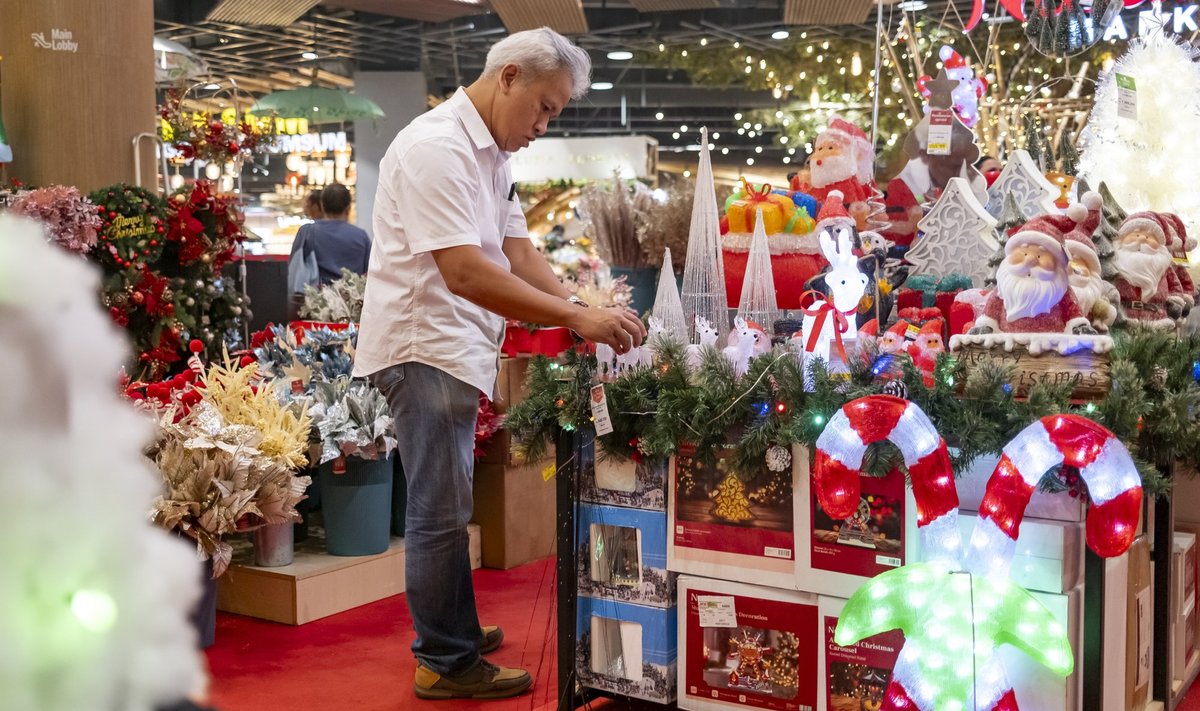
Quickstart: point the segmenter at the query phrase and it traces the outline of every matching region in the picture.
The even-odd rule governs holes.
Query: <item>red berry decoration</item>
[[[255,360],[252,356],[246,355],[241,358],[239,362],[239,366],[243,368],[247,367],[255,362]]]
[[[117,213],[115,211],[111,211],[107,214],[110,219],[114,219],[117,217]]]
[[[205,347],[202,341],[198,339],[192,339],[189,344],[189,350],[193,353],[199,353],[203,351]]]

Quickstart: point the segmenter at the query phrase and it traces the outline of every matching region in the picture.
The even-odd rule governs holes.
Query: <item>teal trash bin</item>
[[[372,461],[347,456],[345,473],[334,474],[333,462],[322,463],[319,475],[321,503],[324,514],[327,552],[332,555],[349,556],[362,556],[383,553],[389,548],[390,540],[393,473],[393,457]]]

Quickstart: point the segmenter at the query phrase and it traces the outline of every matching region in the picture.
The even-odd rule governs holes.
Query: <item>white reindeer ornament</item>
[[[868,277],[858,269],[858,259],[853,252],[849,227],[838,227],[836,246],[829,229],[823,229],[818,238],[823,254],[832,267],[824,276],[828,294],[825,299],[818,299],[804,311],[801,334],[801,344],[805,359],[816,356],[830,362],[831,343],[837,342],[840,354],[844,356],[843,341],[856,339],[856,328],[852,325],[856,311],[868,285]]]
[[[715,348],[719,335],[717,330],[708,319],[696,314],[695,321],[698,344],[689,344],[686,349],[687,364],[691,370],[695,371],[700,367],[704,350],[708,348]]]
[[[739,316],[734,319],[734,332],[731,332],[729,340],[731,344],[723,349],[723,353],[732,364],[736,374],[740,377],[748,371],[749,362],[755,353],[755,348],[758,341],[755,330],[748,323],[745,319]]]

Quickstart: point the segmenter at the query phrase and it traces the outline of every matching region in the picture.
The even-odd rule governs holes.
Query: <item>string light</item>
[[[858,52],[854,52],[851,58],[851,74],[854,76],[859,76],[862,72],[862,60],[860,55]]]
[[[708,42],[707,38],[702,37],[698,43],[702,46],[706,46]]]
[[[655,116],[656,120],[663,120],[664,116],[663,112],[659,111],[660,112],[656,112]]]
[[[754,163],[754,158],[751,157],[746,159],[746,164],[749,165],[753,165]]]

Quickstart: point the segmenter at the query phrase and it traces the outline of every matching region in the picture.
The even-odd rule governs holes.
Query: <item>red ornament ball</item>
[[[114,211],[110,211],[108,215],[110,219],[114,219],[117,217],[117,213]]]
[[[247,367],[255,362],[255,360],[252,356],[246,355],[241,358],[239,362],[239,366],[243,368]]]
[[[189,350],[193,353],[199,353],[203,351],[205,347],[203,342],[198,339],[193,339],[189,344]]]

